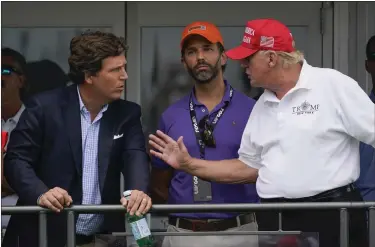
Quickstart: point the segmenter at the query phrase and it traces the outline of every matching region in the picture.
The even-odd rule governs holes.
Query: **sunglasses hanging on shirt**
[[[207,114],[206,116],[202,118],[198,125],[199,127],[202,140],[205,146],[213,148],[216,148],[216,143],[214,138],[213,131],[214,129],[212,125],[209,121],[209,117]]]

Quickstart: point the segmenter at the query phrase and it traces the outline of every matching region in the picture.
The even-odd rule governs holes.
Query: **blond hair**
[[[302,63],[304,60],[304,55],[302,51],[296,50],[292,52],[275,51],[271,50],[261,50],[260,52],[262,55],[266,55],[272,52],[276,53],[281,59],[283,69],[289,67],[289,65],[297,64],[298,63]],[[293,40],[293,47],[295,47],[295,43]]]

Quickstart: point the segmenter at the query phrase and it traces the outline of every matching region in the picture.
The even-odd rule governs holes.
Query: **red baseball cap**
[[[273,19],[255,19],[257,20],[248,21],[245,30],[243,39],[241,45],[232,49],[228,50],[226,53],[228,57],[234,60],[240,60],[245,58],[251,55],[260,50],[271,50],[278,51],[291,52],[295,51],[293,44],[293,39],[292,35],[290,31],[285,25],[278,21]]]
[[[224,44],[222,36],[218,28],[213,24],[209,22],[198,21],[192,23],[185,27],[185,28],[182,34],[180,45],[181,49],[182,49],[184,43],[189,36],[194,35],[199,35],[207,39],[209,42],[214,43],[221,43],[222,47]]]

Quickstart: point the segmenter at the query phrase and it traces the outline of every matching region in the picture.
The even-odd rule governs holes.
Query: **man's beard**
[[[189,67],[187,68],[188,72],[193,79],[198,83],[200,84],[204,84],[208,83],[217,77],[217,76],[219,72],[219,66],[217,62],[215,65],[216,66],[213,66],[207,63],[203,62],[199,63],[193,68]],[[198,70],[198,67],[203,65],[209,67],[205,70]]]

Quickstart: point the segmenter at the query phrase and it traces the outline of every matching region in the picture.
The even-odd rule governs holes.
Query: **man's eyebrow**
[[[214,45],[212,44],[204,44],[198,47],[201,47],[206,48],[211,47]],[[197,47],[195,46],[190,46],[186,48],[188,49],[186,50],[193,49],[197,49]]]
[[[119,69],[117,68],[125,67],[126,63],[126,62],[123,63],[114,65],[110,67],[110,70]]]

